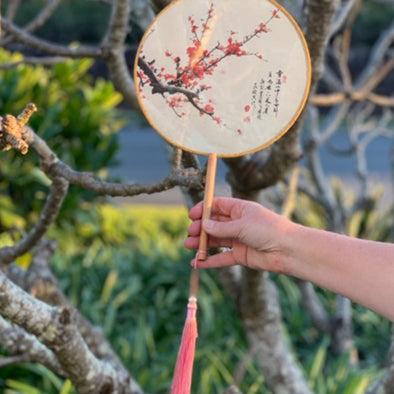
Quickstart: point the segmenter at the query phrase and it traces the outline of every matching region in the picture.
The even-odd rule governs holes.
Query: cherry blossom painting
[[[135,83],[142,110],[153,127],[170,142],[187,150],[203,154],[216,153],[220,156],[233,156],[245,154],[262,148],[278,138],[289,128],[298,116],[306,100],[309,88],[310,70],[308,51],[302,34],[290,15],[275,2],[258,0],[180,0],[167,7],[155,20],[145,34],[137,54],[135,70]]]

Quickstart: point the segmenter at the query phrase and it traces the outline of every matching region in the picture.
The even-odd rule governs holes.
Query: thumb
[[[223,222],[215,221],[211,219],[208,219],[203,222],[203,228],[208,234],[213,236],[217,238],[236,238],[240,231],[240,224],[238,220]]]

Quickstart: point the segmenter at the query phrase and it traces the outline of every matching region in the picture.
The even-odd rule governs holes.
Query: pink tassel
[[[193,366],[196,340],[198,335],[197,330],[196,312],[197,310],[197,298],[199,283],[199,271],[197,267],[198,260],[205,260],[207,256],[207,252],[208,236],[206,232],[201,230],[199,248],[193,263],[193,269],[191,273],[190,282],[189,302],[187,308],[187,315],[182,337],[181,343],[176,363],[172,387],[171,394],[190,394],[191,388]],[[209,219],[213,200],[215,176],[217,161],[217,154],[211,153],[208,158],[207,176],[206,183],[203,214],[202,216],[203,220]]]
[[[186,320],[183,331],[181,343],[176,363],[172,387],[171,394],[189,394],[191,389],[193,364],[194,360],[195,348],[196,340],[198,335],[197,328],[196,312],[197,308],[197,297],[191,296],[188,303]]]

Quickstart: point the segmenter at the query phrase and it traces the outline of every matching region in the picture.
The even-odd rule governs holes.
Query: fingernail
[[[197,269],[198,260],[197,257],[195,258],[191,261],[191,264],[192,268]]]
[[[213,220],[207,219],[203,222],[203,226],[205,230],[212,230],[214,226],[214,222],[212,221]]]

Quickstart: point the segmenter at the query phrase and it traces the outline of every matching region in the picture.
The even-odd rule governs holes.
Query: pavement
[[[165,140],[149,126],[129,126],[119,132],[120,149],[116,156],[118,164],[110,169],[109,174],[126,182],[140,183],[144,184],[157,182],[163,179],[168,173],[170,169]],[[393,203],[393,188],[390,182],[391,175],[389,166],[391,150],[390,143],[384,138],[380,138],[368,146],[366,165],[372,177],[372,188],[383,184],[385,189],[384,201]],[[325,148],[321,152],[324,171],[328,174],[337,176],[357,190],[358,181],[355,171],[355,160],[344,156],[333,156],[329,149]],[[179,187],[167,191],[150,195],[143,195],[127,198],[115,198],[116,202],[125,203],[125,202],[149,204],[183,204],[184,200]],[[230,189],[225,181],[226,167],[219,159],[216,180],[215,195],[230,196]],[[337,148],[345,145],[345,141],[339,137],[333,142]]]

